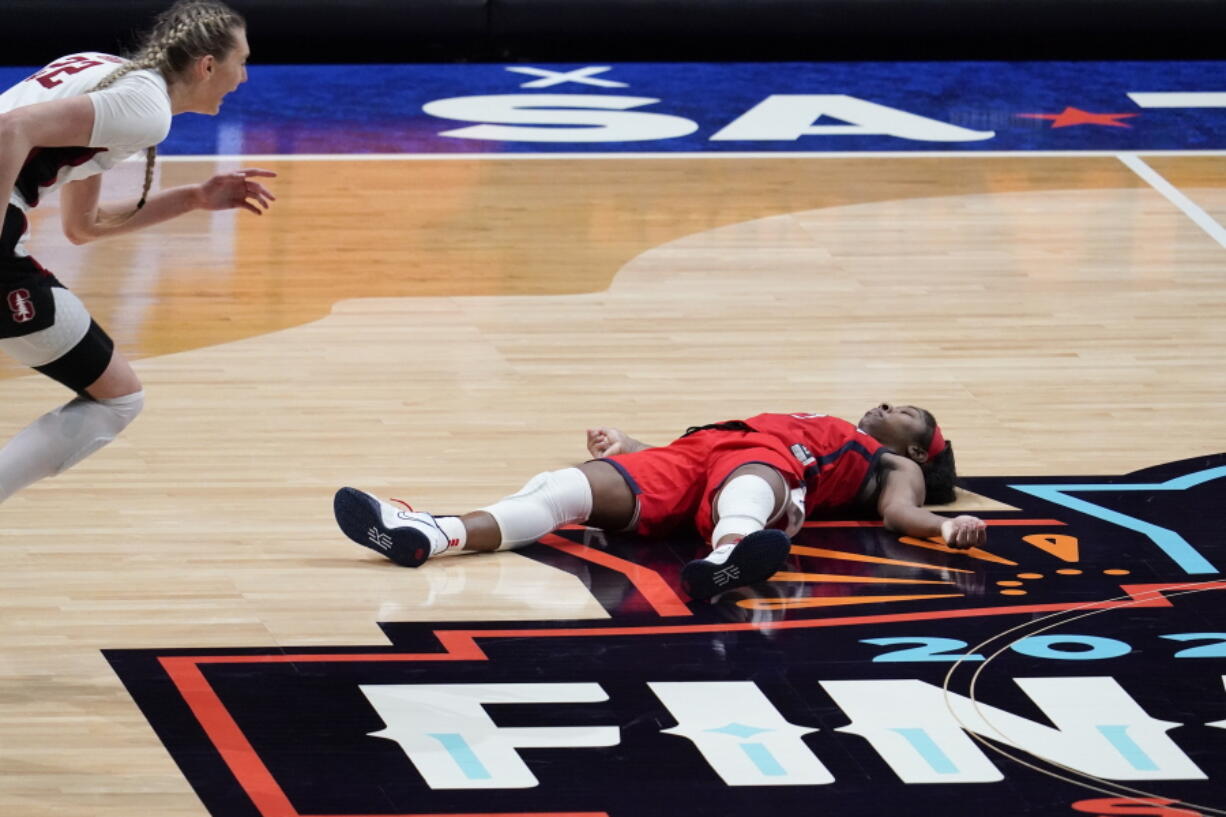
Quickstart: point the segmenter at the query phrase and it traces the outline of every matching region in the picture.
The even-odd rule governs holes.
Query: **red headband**
[[[944,451],[947,446],[939,426],[934,424],[934,428],[931,441],[927,451],[927,459],[931,460]]]

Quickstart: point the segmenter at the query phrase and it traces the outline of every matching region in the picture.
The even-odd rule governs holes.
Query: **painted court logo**
[[[9,292],[7,296],[7,304],[12,314],[12,319],[17,323],[25,323],[31,321],[37,314],[28,289],[19,288]]]
[[[712,603],[691,603],[677,594],[677,572],[697,543],[605,538],[579,529],[546,538],[523,554],[579,576],[612,617],[595,621],[380,625],[395,646],[365,649],[108,651],[106,655],[208,808],[217,817],[320,815],[564,815],[646,817],[685,815],[838,814],[1158,815],[1184,817],[1224,813],[1226,784],[1226,545],[1226,453],[1104,479],[969,479],[970,490],[997,501],[986,547],[957,553],[937,541],[900,538],[872,522],[840,519],[809,522],[796,540],[788,567],[763,587],[734,591]]]

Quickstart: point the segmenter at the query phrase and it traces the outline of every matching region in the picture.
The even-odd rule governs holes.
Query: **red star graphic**
[[[1028,113],[1015,115],[1025,118],[1048,119],[1052,120],[1052,128],[1060,128],[1069,126],[1090,124],[1114,127],[1130,128],[1132,126],[1117,120],[1138,116],[1136,113],[1092,113],[1073,107],[1066,107],[1060,114]]]

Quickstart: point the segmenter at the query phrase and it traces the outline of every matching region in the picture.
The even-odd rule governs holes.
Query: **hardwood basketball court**
[[[3,687],[0,811],[14,815],[207,814],[99,651],[112,648],[306,647],[386,644],[375,622],[600,619],[608,615],[576,577],[513,553],[443,560],[405,571],[346,541],[330,518],[331,492],[349,484],[432,511],[461,512],[516,490],[531,474],[582,460],[585,427],[619,425],[644,440],[667,442],[687,426],[769,411],[819,411],[854,419],[878,400],[913,402],[933,410],[956,447],[960,472],[980,476],[1113,475],[1226,449],[1221,410],[1226,401],[1226,247],[1114,155],[652,156],[165,159],[159,184],[172,187],[236,165],[272,168],[278,201],[268,214],[195,214],[144,233],[74,248],[59,235],[55,200],[38,209],[31,250],[79,295],[132,359],[146,387],[147,410],[118,441],[64,475],[28,488],[0,508],[0,683]],[[1141,155],[1142,160],[1220,225],[1226,223],[1226,168],[1220,155]],[[1,361],[0,427],[9,434],[69,397],[60,386]],[[141,168],[131,164],[108,176],[106,190],[136,188]],[[1000,503],[967,494],[959,507],[999,509]]]

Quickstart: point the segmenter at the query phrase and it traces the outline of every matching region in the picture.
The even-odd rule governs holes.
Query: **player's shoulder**
[[[131,104],[144,114],[163,113],[168,120],[172,111],[168,84],[160,72],[149,68],[139,68],[123,73],[99,92],[131,100]],[[106,78],[105,72],[100,79]]]
[[[158,99],[165,98],[168,102],[169,96],[167,83],[159,71],[149,68],[138,68],[127,71],[120,76],[107,88],[134,90],[155,95]],[[107,76],[104,72],[103,77]]]
[[[923,472],[919,464],[908,457],[898,454],[891,450],[881,450],[880,458],[882,471],[888,473],[897,473],[906,478],[918,477],[922,482]]]
[[[159,72],[143,68],[124,73],[104,88],[91,93],[95,117],[91,146],[107,148],[114,151],[130,153],[160,143],[170,133],[173,110],[167,85]]]

